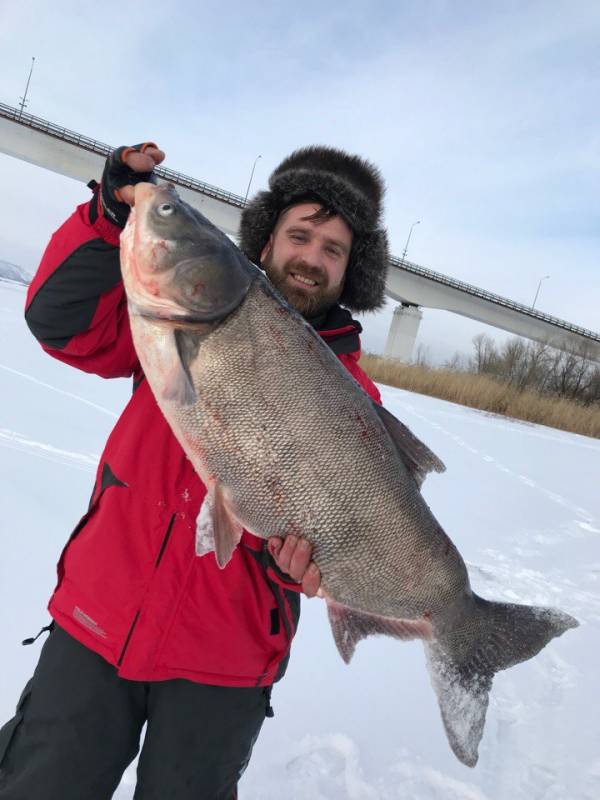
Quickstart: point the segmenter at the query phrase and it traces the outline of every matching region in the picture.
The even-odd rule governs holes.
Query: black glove
[[[130,210],[130,205],[121,201],[118,191],[121,187],[128,185],[134,185],[140,182],[147,182],[156,183],[156,178],[153,172],[138,172],[133,170],[124,163],[123,158],[133,150],[143,152],[150,147],[157,147],[154,143],[148,142],[129,147],[123,146],[116,149],[107,157],[102,176],[100,188],[100,202],[103,215],[115,225],[121,228],[125,227]]]

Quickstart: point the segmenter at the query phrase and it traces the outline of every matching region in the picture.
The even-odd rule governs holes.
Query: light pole
[[[30,82],[34,66],[35,58],[36,57],[32,57],[32,62],[24,94],[20,99],[21,100],[20,105],[19,118],[21,118],[23,111],[27,104],[27,96]]]
[[[403,252],[402,257],[402,261],[404,262],[407,252],[411,236],[413,230],[416,225],[420,224],[420,220],[415,222],[411,225],[411,226]]]
[[[254,173],[257,162],[262,156],[258,155],[255,160],[252,168],[248,185],[244,199],[244,204],[246,204],[250,188]]]
[[[541,278],[538,285],[533,302],[531,308],[534,309],[539,293],[543,280],[549,279],[552,276],[546,275]]]

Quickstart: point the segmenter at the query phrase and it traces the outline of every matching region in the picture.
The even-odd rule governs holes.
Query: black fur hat
[[[386,231],[380,227],[383,195],[385,190],[383,180],[377,168],[366,160],[337,149],[323,146],[310,146],[295,151],[276,168],[269,178],[270,191],[261,191],[250,201],[242,213],[239,232],[240,247],[254,263],[260,264],[260,255],[282,211],[294,204],[306,200],[315,200],[342,216],[353,231],[353,244],[340,303],[355,311],[373,311],[383,304],[386,275],[389,255]]]

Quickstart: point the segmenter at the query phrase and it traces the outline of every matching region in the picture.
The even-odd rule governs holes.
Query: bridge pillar
[[[385,358],[392,358],[407,362],[411,361],[412,354],[420,323],[423,315],[419,306],[403,303],[395,308],[386,343],[384,354]]]

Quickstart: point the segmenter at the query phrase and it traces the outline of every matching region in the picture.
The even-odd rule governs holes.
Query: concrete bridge
[[[600,362],[600,334],[573,324],[408,261],[391,257],[385,293],[400,303],[395,310],[386,345],[386,355],[404,360],[410,360],[422,314],[421,308],[434,308],[450,311],[512,333],[562,349],[577,348],[591,359]],[[86,183],[93,178],[99,180],[105,159],[113,147],[0,103],[0,152]],[[156,171],[159,178],[176,184],[182,198],[198,209],[217,226],[233,237],[237,233],[240,215],[245,203],[242,197],[160,166]]]

